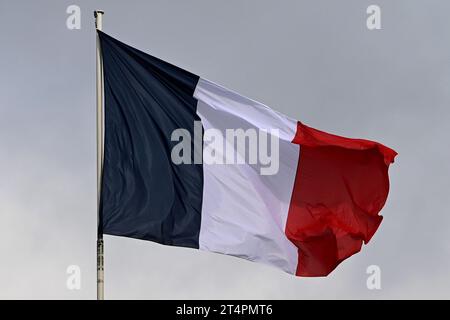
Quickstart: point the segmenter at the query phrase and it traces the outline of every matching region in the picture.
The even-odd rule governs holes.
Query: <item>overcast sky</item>
[[[50,299],[94,299],[96,295],[96,167],[95,122],[95,39],[93,9],[105,9],[103,31],[131,45],[241,93],[314,127],[341,135],[373,139],[394,148],[399,154],[390,171],[391,189],[387,203],[382,212],[385,219],[370,243],[358,254],[345,261],[328,278],[297,278],[270,267],[227,256],[154,244],[150,242],[109,236],[105,236],[105,296],[110,299],[219,298],[279,299],[336,298],[450,298],[450,147],[450,1],[420,1],[344,0],[276,1],[263,0],[51,1],[0,1],[0,298]],[[369,31],[366,26],[366,9],[371,3],[381,6],[382,30]],[[77,264],[81,269],[81,289],[71,291],[66,288],[66,267]],[[68,30],[66,9],[71,3],[81,7],[81,30]],[[374,264],[381,268],[381,290],[368,290],[366,268]]]

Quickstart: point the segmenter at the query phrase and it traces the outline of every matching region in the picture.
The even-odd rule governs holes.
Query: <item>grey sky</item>
[[[377,140],[400,152],[390,171],[391,189],[388,201],[382,213],[385,218],[378,232],[363,250],[343,263],[327,278],[296,278],[272,268],[230,257],[180,248],[166,247],[143,241],[105,236],[105,298],[250,298],[298,299],[313,298],[450,298],[450,212],[448,205],[450,186],[450,149],[448,144],[450,112],[450,2],[445,0],[399,1],[366,0],[324,1],[215,0],[101,1],[0,1],[0,255],[0,298],[61,298],[66,299],[95,298],[96,185],[95,134],[95,37],[92,11],[99,8],[105,10],[103,31],[129,44],[266,104],[309,125],[338,134]],[[370,31],[366,28],[366,7],[376,3],[382,8],[382,30]],[[82,273],[82,288],[78,292],[66,289],[66,267],[72,264],[80,265]],[[382,290],[371,291],[366,288],[366,267],[372,264],[380,265],[382,273]],[[82,12],[81,30],[67,30],[66,25],[66,7],[71,4],[80,5]]]

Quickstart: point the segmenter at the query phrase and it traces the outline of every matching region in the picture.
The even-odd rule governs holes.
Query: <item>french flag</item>
[[[368,243],[383,220],[379,214],[387,199],[389,188],[388,168],[396,156],[395,151],[377,142],[342,137],[317,130],[277,112],[260,103],[129,46],[98,30],[103,58],[105,102],[104,158],[100,204],[100,233],[152,241],[162,244],[186,247],[234,256],[270,265],[299,276],[326,276],[342,261],[360,250],[363,243]],[[230,133],[244,133],[247,150],[243,148]],[[252,151],[257,150],[258,160],[252,159]],[[248,145],[257,141],[255,149]]]

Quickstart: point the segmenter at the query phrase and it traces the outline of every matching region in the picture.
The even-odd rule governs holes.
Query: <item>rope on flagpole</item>
[[[97,32],[96,37],[96,95],[97,101],[96,116],[97,122],[96,126],[97,150],[97,300],[104,300],[104,247],[100,213],[100,200],[103,168],[104,146],[104,139],[103,94],[104,90],[103,75],[103,61],[99,37]],[[96,10],[94,13],[96,30],[102,30],[102,20],[104,11],[100,10]]]

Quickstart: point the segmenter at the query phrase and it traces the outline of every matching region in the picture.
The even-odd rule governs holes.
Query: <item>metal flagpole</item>
[[[103,94],[104,90],[103,81],[103,61],[99,37],[97,32],[96,37],[96,88],[97,106],[96,113],[97,123],[96,127],[97,145],[97,300],[104,300],[104,253],[103,234],[101,226],[100,211],[100,202],[101,186],[103,167],[104,146],[103,143],[104,139],[103,134],[104,133],[103,126]],[[96,30],[102,30],[102,20],[104,12],[101,10],[96,10],[94,13]]]

